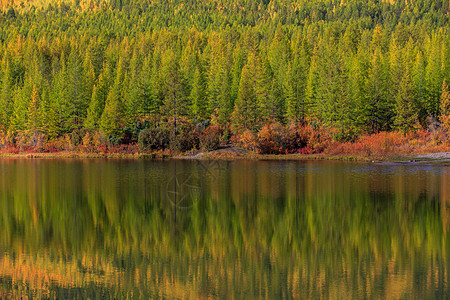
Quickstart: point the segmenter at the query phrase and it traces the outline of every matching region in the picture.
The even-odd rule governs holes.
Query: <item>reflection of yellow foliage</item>
[[[68,288],[75,287],[79,287],[84,284],[93,283],[97,285],[103,285],[108,286],[115,282],[121,282],[120,277],[123,277],[123,273],[111,266],[95,259],[97,264],[94,267],[92,259],[86,265],[86,259],[83,259],[82,267],[90,271],[86,272],[82,272],[78,265],[76,260],[66,261],[62,258],[58,261],[52,261],[47,255],[34,257],[21,253],[16,253],[13,259],[9,254],[0,258],[0,278],[11,277],[13,282],[23,282],[28,284],[30,289],[35,291],[41,297],[49,297],[50,293],[51,285],[57,284],[58,286]],[[111,280],[116,277],[120,280]]]
[[[387,282],[386,292],[385,299],[404,299],[412,290],[413,286],[413,282],[412,278],[410,274],[399,274],[393,273],[395,274],[389,274],[389,278]]]
[[[420,170],[412,174],[399,172],[388,177],[392,190],[387,205],[374,201],[371,192],[383,190],[387,175],[377,173],[361,178],[354,176],[346,180],[341,163],[321,162],[328,172],[314,172],[317,162],[295,163],[278,177],[275,168],[269,177],[266,170],[280,164],[247,161],[230,164],[230,173],[224,176],[213,170],[217,178],[203,190],[205,197],[193,209],[180,211],[177,215],[178,225],[173,223],[173,207],[166,201],[161,201],[165,186],[156,181],[149,183],[162,170],[144,169],[140,163],[127,170],[128,164],[94,161],[49,163],[41,161],[25,162],[4,160],[0,165],[9,175],[0,177],[0,248],[7,248],[10,253],[0,258],[0,278],[12,278],[44,296],[51,295],[54,285],[65,288],[82,287],[90,284],[120,293],[132,293],[135,287],[169,298],[214,298],[218,295],[258,295],[277,298],[273,291],[282,287],[295,298],[357,298],[366,295],[372,298],[408,298],[413,292],[428,296],[436,287],[425,288],[414,286],[412,279],[420,271],[410,261],[424,261],[425,271],[432,267],[440,272],[430,272],[430,283],[448,278],[446,267],[431,262],[447,255],[447,236],[444,232],[448,223],[447,205],[449,176],[445,173],[425,179]],[[147,198],[143,197],[143,175],[147,175]],[[193,170],[193,165],[179,163],[178,169]],[[77,230],[73,229],[73,211],[77,212]],[[60,176],[74,170],[78,171],[75,176]],[[429,199],[440,199],[440,203],[424,200],[424,194]],[[60,191],[65,191],[65,201],[61,201]],[[132,263],[120,267],[121,260]],[[52,235],[45,236],[50,227]],[[410,263],[402,265],[402,258]],[[72,258],[64,253],[74,253]]]
[[[26,285],[31,292],[25,290],[5,291],[0,290],[0,299],[4,293],[9,299],[12,296],[22,297],[29,293],[35,298],[53,298],[52,293],[52,289],[55,285],[61,288],[82,288],[91,284],[100,287],[108,288],[112,290],[133,290],[133,285],[130,285],[124,272],[119,270],[98,256],[91,256],[84,255],[80,261],[73,259],[67,261],[65,257],[55,261],[51,259],[48,255],[35,257],[21,253],[16,253],[16,257],[12,258],[9,254],[0,258],[0,278],[11,278],[13,287]],[[207,297],[198,292],[195,285],[187,285],[180,282],[169,273],[165,273],[161,279],[156,281],[156,286],[148,286],[149,290],[153,293],[165,298],[180,299],[207,299]],[[141,286],[143,283],[139,275],[139,269],[134,269],[134,286]],[[147,275],[152,276],[150,266],[147,271]],[[128,296],[133,296],[129,292]]]

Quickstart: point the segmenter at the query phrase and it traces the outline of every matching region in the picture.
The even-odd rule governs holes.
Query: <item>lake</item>
[[[57,298],[102,299],[106,298],[161,299],[291,299],[408,298],[449,298],[450,220],[450,167],[430,166],[395,166],[325,161],[194,161],[176,160],[157,161],[147,160],[26,160],[2,159],[0,163],[0,298]]]

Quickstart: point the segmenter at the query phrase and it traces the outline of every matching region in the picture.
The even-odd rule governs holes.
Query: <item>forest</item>
[[[435,145],[450,145],[450,41],[449,26],[450,4],[448,0],[370,1],[354,0],[249,0],[167,1],[127,0],[93,1],[77,0],[73,2],[1,1],[0,21],[0,149],[11,152],[24,151],[49,152],[76,150],[91,152],[126,151],[158,151],[166,148],[179,153],[194,149],[213,150],[228,142],[261,153],[317,153],[341,145],[354,145],[388,136],[391,140],[414,141],[408,149],[425,141]]]

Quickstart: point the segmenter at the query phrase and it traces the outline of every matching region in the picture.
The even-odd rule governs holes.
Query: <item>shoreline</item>
[[[209,152],[198,151],[193,153],[171,154],[167,152],[143,153],[88,153],[72,151],[65,151],[49,153],[43,152],[29,153],[31,152],[22,152],[14,153],[4,152],[0,153],[0,159],[158,159],[205,160],[274,160],[272,161],[281,160],[327,160],[361,162],[372,163],[380,165],[411,165],[415,166],[422,165],[435,165],[450,166],[450,152],[445,152],[421,154],[398,155],[398,154],[387,155],[383,157],[366,157],[355,154],[356,155],[342,154],[300,154],[296,153],[292,154],[259,154],[236,147],[225,147],[220,149]]]

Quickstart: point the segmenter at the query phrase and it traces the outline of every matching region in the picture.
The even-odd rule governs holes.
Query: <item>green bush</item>
[[[163,149],[167,148],[169,146],[170,138],[170,132],[167,128],[157,127],[155,128],[148,128],[143,130],[139,132],[138,142],[140,150],[147,151]]]
[[[182,152],[190,150],[197,147],[198,146],[198,142],[196,137],[194,133],[187,131],[174,135],[172,133],[170,140],[169,148],[174,151],[178,152]]]

